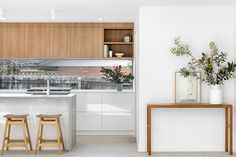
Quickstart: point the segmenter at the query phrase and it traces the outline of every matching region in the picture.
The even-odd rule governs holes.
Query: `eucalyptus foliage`
[[[227,54],[223,52],[219,52],[215,42],[210,42],[209,45],[209,52],[202,52],[200,58],[197,58],[193,56],[191,51],[190,50],[189,45],[182,43],[182,42],[179,37],[174,39],[174,44],[176,45],[170,49],[171,53],[177,56],[186,56],[190,57],[190,61],[188,63],[187,67],[180,69],[180,73],[185,77],[190,76],[195,76],[202,81],[208,84],[209,85],[223,85],[225,81],[235,77],[235,73],[236,67],[236,63],[232,62],[227,62]],[[202,73],[201,77],[197,76],[197,71]]]
[[[111,68],[106,68],[102,67],[100,71],[101,72],[102,72],[104,76],[103,78],[108,81],[116,84],[128,83],[132,83],[132,81],[134,78],[134,77],[131,73],[129,74],[124,74],[122,71],[122,66],[120,65],[116,65],[118,66],[114,66],[111,70]]]

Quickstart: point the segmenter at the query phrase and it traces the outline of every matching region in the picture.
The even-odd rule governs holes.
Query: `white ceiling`
[[[50,18],[50,9],[56,9],[56,21],[98,21],[99,18],[101,18],[105,21],[135,21],[137,14],[139,6],[164,5],[226,5],[235,5],[235,0],[0,0],[0,9],[4,9],[4,17],[7,19],[4,21],[52,21]]]

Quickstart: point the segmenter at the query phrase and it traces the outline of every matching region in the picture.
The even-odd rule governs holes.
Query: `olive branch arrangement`
[[[180,73],[185,77],[190,76],[194,76],[201,80],[201,81],[206,83],[209,85],[223,85],[225,81],[235,77],[235,73],[236,67],[236,63],[232,62],[227,62],[227,54],[223,52],[219,52],[215,42],[211,42],[209,43],[209,47],[210,51],[208,52],[202,52],[200,58],[197,58],[192,55],[189,45],[187,44],[182,43],[182,42],[179,37],[174,39],[174,44],[175,46],[170,49],[171,53],[177,56],[186,56],[190,57],[190,61],[189,61],[187,66],[183,68],[180,69]],[[202,73],[201,78],[197,75],[196,71],[200,71]]]

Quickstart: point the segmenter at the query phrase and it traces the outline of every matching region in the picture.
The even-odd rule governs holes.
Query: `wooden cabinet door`
[[[88,27],[75,27],[74,26],[72,35],[71,54],[71,58],[102,58],[103,56],[103,30],[102,28]]]
[[[83,56],[83,52],[85,52],[85,37],[84,28],[80,27],[74,27],[72,33],[71,54],[71,58],[82,58]]]
[[[86,58],[102,58],[103,56],[103,37],[103,29],[101,28],[85,28],[85,53],[83,54],[85,57]]]
[[[2,26],[0,26],[0,59],[2,59],[4,55],[2,49],[3,51],[2,46],[3,48],[3,35]]]
[[[29,28],[29,39],[30,53],[30,58],[43,58],[45,59],[50,57],[49,53],[50,35],[50,29],[48,27],[44,26],[33,26]]]
[[[48,58],[58,59],[56,58],[63,59],[70,58],[71,44],[71,37],[72,27],[68,26],[52,26],[54,27],[50,27],[50,57]]]
[[[2,53],[1,56],[3,58],[28,58],[30,53],[29,44],[29,35],[28,37],[29,31],[28,26],[24,25],[17,25],[11,24],[13,25],[2,26],[1,29],[2,30],[1,35],[1,43],[0,52]]]

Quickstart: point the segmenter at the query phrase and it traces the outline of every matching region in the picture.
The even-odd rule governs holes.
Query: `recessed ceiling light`
[[[56,18],[56,10],[54,9],[50,9],[50,15],[52,20],[55,20]]]
[[[0,20],[6,20],[6,19],[4,15],[4,10],[2,9],[0,9]]]
[[[104,19],[102,18],[98,18],[98,21],[102,21]]]

